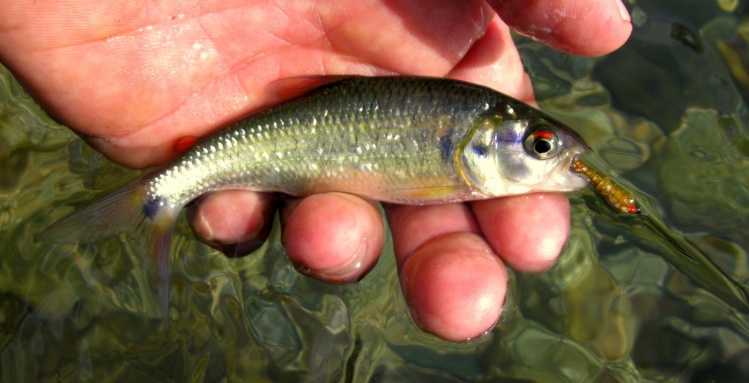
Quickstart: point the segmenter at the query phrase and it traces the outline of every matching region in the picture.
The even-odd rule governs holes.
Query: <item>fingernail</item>
[[[337,266],[326,269],[321,269],[313,270],[302,264],[295,264],[296,269],[304,274],[312,276],[330,283],[339,283],[341,284],[355,282],[365,275],[368,270],[362,270],[365,266],[363,263],[366,256],[368,247],[367,243],[368,241],[365,236],[361,241],[359,246],[348,261]],[[368,268],[374,265],[367,265]]]
[[[201,210],[195,205],[193,208],[197,214],[195,214],[193,227],[197,232],[198,235],[205,241],[212,241],[215,239],[213,229],[210,223],[205,217]]]
[[[629,13],[622,1],[623,0],[614,0],[619,10],[622,19],[627,22],[631,22],[631,18]]]
[[[271,226],[265,224],[266,217],[263,218],[255,229],[245,234],[229,238],[217,238],[212,222],[210,221],[199,207],[199,203],[189,205],[186,211],[186,216],[191,228],[193,234],[203,242],[211,247],[220,251],[225,255],[231,258],[236,258],[245,256],[253,252],[262,246],[265,242],[270,232]]]

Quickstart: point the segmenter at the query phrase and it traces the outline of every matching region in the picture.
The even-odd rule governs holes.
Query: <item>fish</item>
[[[40,233],[39,239],[46,242],[71,244],[95,241],[105,237],[127,233],[148,243],[151,256],[150,268],[163,294],[168,295],[168,263],[171,232],[180,211],[189,203],[201,195],[218,190],[239,189],[299,196],[328,192],[343,192],[386,203],[418,205],[467,201],[546,191],[566,192],[580,190],[588,186],[588,180],[571,170],[572,162],[587,151],[588,145],[575,131],[533,107],[487,87],[456,80],[426,77],[313,76],[278,80],[274,85],[277,91],[311,88],[289,101],[249,115],[201,139],[169,165],[144,175],[132,184],[57,221]]]

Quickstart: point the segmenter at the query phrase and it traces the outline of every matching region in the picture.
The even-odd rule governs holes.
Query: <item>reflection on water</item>
[[[231,260],[194,241],[183,223],[178,226],[173,245],[169,328],[164,328],[148,287],[140,251],[132,242],[118,238],[87,245],[64,246],[35,243],[33,236],[56,218],[137,176],[102,159],[65,129],[50,121],[3,69],[0,78],[0,381],[77,380],[205,381],[236,380],[411,381],[415,380],[458,381],[510,379],[549,382],[616,381],[746,381],[749,377],[749,316],[717,297],[677,261],[678,254],[639,219],[615,214],[590,192],[573,195],[573,227],[570,241],[558,265],[541,276],[514,274],[501,321],[490,335],[468,344],[450,344],[418,331],[410,320],[398,288],[390,246],[372,274],[356,285],[330,286],[299,275],[286,259],[275,230],[268,244],[251,257]],[[741,23],[747,6],[734,1],[675,3],[637,0],[632,9],[635,33],[624,49],[602,59],[585,59],[559,54],[525,39],[520,41],[523,57],[533,78],[543,107],[578,129],[599,155],[590,159],[593,165],[619,176],[617,180],[637,193],[673,234],[685,238],[733,280],[749,285],[749,140],[746,103],[749,90],[749,23]]]

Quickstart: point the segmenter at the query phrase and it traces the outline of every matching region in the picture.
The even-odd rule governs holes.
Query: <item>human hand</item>
[[[11,0],[0,3],[0,59],[25,85],[50,114],[82,135],[91,145],[116,162],[138,168],[164,163],[178,154],[183,137],[199,137],[255,109],[281,101],[265,87],[278,78],[315,74],[405,74],[449,77],[487,85],[522,100],[533,102],[532,87],[523,69],[507,25],[562,50],[583,55],[602,55],[622,45],[632,28],[618,0],[565,2],[551,1],[394,1],[276,2],[267,1],[157,2],[59,0],[31,2]],[[462,340],[480,335],[498,320],[507,285],[506,265],[525,272],[542,272],[553,265],[569,233],[569,202],[564,194],[542,193],[469,203],[426,206],[386,206],[404,294],[415,320],[427,331],[445,339]],[[384,234],[382,220],[374,202],[337,192],[288,201],[282,209],[283,241],[290,258],[310,275],[333,283],[359,280],[374,264],[381,251]],[[268,196],[244,191],[229,191],[207,195],[191,215],[196,235],[216,247],[248,250],[242,245],[262,237],[262,227],[271,220],[274,205]]]

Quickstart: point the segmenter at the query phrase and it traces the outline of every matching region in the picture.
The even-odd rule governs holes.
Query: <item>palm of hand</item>
[[[173,154],[166,150],[180,136],[201,136],[220,125],[269,103],[277,102],[266,90],[266,84],[279,78],[315,74],[372,74],[405,73],[438,76],[446,75],[459,63],[474,41],[483,34],[491,20],[491,8],[481,3],[471,6],[447,2],[441,7],[420,8],[337,2],[328,5],[298,6],[282,9],[271,1],[251,3],[199,5],[189,8],[180,3],[144,6],[133,3],[99,5],[92,9],[89,4],[66,5],[66,14],[80,14],[86,17],[63,17],[58,13],[39,10],[24,29],[32,37],[18,33],[15,39],[39,41],[36,46],[26,45],[25,57],[8,57],[25,68],[21,76],[56,118],[91,138],[91,142],[108,156],[129,166],[142,167],[167,161]],[[518,62],[506,78],[522,78],[522,69]],[[449,36],[440,35],[451,24]],[[505,47],[514,53],[514,47],[509,44]]]

